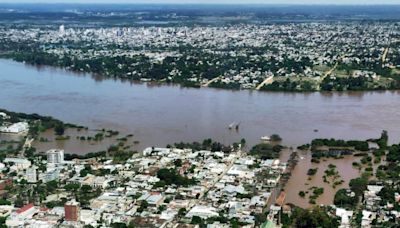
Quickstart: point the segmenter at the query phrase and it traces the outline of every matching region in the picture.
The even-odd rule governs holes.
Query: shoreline
[[[107,76],[104,74],[97,73],[89,71],[83,71],[68,69],[68,67],[57,66],[53,65],[45,65],[47,64],[40,65],[23,61],[18,61],[12,58],[13,57],[0,56],[0,60],[12,61],[13,62],[23,64],[29,67],[32,67],[40,70],[44,68],[54,70],[58,70],[78,75],[89,76],[95,80],[103,81],[104,80],[117,80],[123,83],[142,84],[146,84],[150,86],[174,86],[182,88],[197,89],[202,89],[206,88],[219,90],[236,91],[245,91],[254,92],[252,91],[267,93],[281,93],[304,94],[311,94],[318,93],[322,94],[343,93],[371,92],[400,91],[400,88],[390,89],[391,88],[381,89],[371,89],[349,90],[340,91],[334,90],[330,91],[326,90],[296,90],[292,91],[284,90],[266,90],[258,87],[265,82],[264,81],[259,84],[253,88],[242,88],[234,89],[230,88],[218,87],[209,86],[208,83],[216,78],[207,81],[206,85],[202,84],[194,85],[184,85],[190,81],[185,81],[180,83],[176,82],[166,82],[165,79],[159,80],[148,79],[146,78],[134,79],[126,77],[118,76]],[[267,78],[264,80],[268,80],[271,78]]]

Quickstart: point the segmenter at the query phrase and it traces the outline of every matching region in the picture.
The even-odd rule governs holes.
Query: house
[[[171,151],[171,149],[167,148],[161,148],[149,147],[143,150],[143,155],[146,156],[150,156],[155,155],[164,156],[168,155]]]
[[[11,213],[11,215],[7,218],[6,222],[6,226],[9,227],[23,227],[27,221],[33,220],[32,219],[33,215],[38,212],[38,208],[37,210],[32,203],[24,206]]]
[[[336,208],[336,216],[340,217],[341,218],[341,222],[339,228],[350,228],[351,226],[350,222],[353,215],[353,211],[348,211],[342,208]]]
[[[237,194],[235,193],[244,194],[245,192],[245,190],[243,186],[241,185],[236,186],[232,185],[228,185],[224,187],[224,191],[230,194]]]
[[[169,220],[173,220],[178,213],[178,211],[176,210],[174,210],[170,208],[168,208],[168,209],[162,212],[160,218],[161,219],[171,221]]]
[[[196,205],[198,206],[194,206],[186,215],[186,217],[191,218],[194,216],[197,216],[202,218],[205,219],[219,216],[219,215],[216,208],[208,206]]]
[[[373,226],[371,226],[372,221],[376,218],[376,214],[370,211],[363,210],[362,213],[363,217],[362,218],[361,227],[365,228],[369,228]]]
[[[164,197],[161,193],[157,192],[151,192],[143,195],[139,198],[139,201],[145,200],[150,206],[154,206],[157,207],[164,201]]]
[[[19,122],[17,123],[11,124],[10,126],[6,126],[0,127],[0,132],[7,133],[16,134],[20,134],[28,132],[29,128],[29,124],[25,122]]]

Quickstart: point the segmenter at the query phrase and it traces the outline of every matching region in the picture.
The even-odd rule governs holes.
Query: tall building
[[[65,26],[64,25],[60,25],[59,29],[59,33],[62,34],[66,33],[65,32]]]
[[[47,156],[47,163],[50,164],[59,164],[64,162],[64,150],[55,149],[51,149],[46,152]]]
[[[65,220],[68,221],[78,221],[80,216],[80,206],[79,202],[78,202],[74,200],[67,202],[64,206],[65,216]]]
[[[37,174],[36,167],[34,166],[31,167],[26,170],[26,179],[28,182],[29,183],[36,183],[37,181]]]

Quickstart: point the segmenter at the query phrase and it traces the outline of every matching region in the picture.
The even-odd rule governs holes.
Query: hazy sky
[[[170,3],[177,4],[175,3],[184,4],[194,3],[215,4],[215,3],[222,4],[249,4],[253,3],[260,4],[362,4],[360,5],[369,4],[400,4],[400,0],[0,0],[0,3]]]

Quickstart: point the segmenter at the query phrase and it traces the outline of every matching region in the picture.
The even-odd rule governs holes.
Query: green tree
[[[93,188],[89,185],[82,185],[81,190],[83,193],[87,193],[92,192]]]
[[[357,178],[350,180],[349,185],[351,190],[355,193],[357,197],[362,195],[363,193],[367,188],[368,183],[368,179],[364,177],[360,177],[358,178]]]
[[[348,189],[341,189],[337,191],[334,197],[334,203],[336,206],[341,207],[353,209],[357,204],[358,200],[356,196],[351,197],[351,191]]]
[[[183,217],[187,212],[185,208],[180,208],[178,212],[178,217]]]
[[[321,228],[319,227],[328,228],[335,228],[339,226],[339,224],[336,218],[332,217],[329,216],[323,209],[319,207],[316,207],[311,210],[297,209],[293,216],[294,218],[295,224],[294,224],[296,228]]]
[[[64,186],[65,190],[69,192],[75,192],[80,188],[80,184],[78,184],[70,183],[72,184],[68,184]]]
[[[61,124],[57,124],[54,129],[55,133],[55,134],[60,136],[64,134],[65,130],[64,124],[60,123]]]
[[[199,225],[203,223],[203,219],[201,217],[197,216],[193,216],[191,222],[191,224],[198,224]]]

